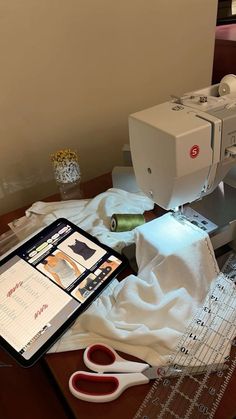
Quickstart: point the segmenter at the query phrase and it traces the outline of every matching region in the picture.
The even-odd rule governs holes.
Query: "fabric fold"
[[[114,347],[114,349],[129,353],[153,365],[166,365],[176,350],[179,340],[184,336],[186,329],[199,310],[206,304],[215,309],[221,309],[219,304],[211,299],[211,291],[221,276],[208,235],[197,227],[187,222],[183,224],[170,214],[167,214],[137,228],[135,234],[139,271],[137,276],[131,274],[120,283],[115,282],[78,319],[72,327],[51,350],[51,352],[79,349],[96,342],[104,342]],[[213,348],[210,354],[208,349],[208,363],[215,362],[221,362],[228,353],[230,348],[229,343],[219,335],[215,329],[210,328],[206,335],[206,339],[215,342],[216,346],[223,349],[216,356]],[[179,362],[192,364],[193,360],[191,353],[198,353],[198,361],[201,365],[206,355],[202,349],[205,342],[196,340],[189,343],[191,348],[190,355],[185,357],[179,356]],[[224,314],[226,323],[232,321],[234,312],[230,310],[219,317],[216,329],[221,328],[220,319]],[[233,284],[223,276],[224,286],[235,297],[235,289]],[[194,323],[193,330],[197,337],[199,332],[198,325]],[[236,297],[230,302],[235,311],[236,305]],[[208,322],[212,319],[209,313]]]
[[[52,202],[43,202],[39,201],[34,203],[26,212],[26,217],[30,217],[34,216],[38,224],[47,225],[59,218],[66,218],[78,226],[99,239],[103,243],[120,252],[126,246],[134,242],[134,231],[120,232],[118,233],[110,231],[110,220],[113,213],[121,214],[123,213],[142,214],[146,211],[151,210],[154,206],[153,201],[141,193],[132,193],[122,190],[114,188],[110,188],[107,192],[102,193],[91,199],[85,199],[68,201]]]

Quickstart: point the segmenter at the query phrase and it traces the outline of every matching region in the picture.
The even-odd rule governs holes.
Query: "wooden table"
[[[136,386],[127,390],[122,394],[120,398],[110,403],[95,404],[81,401],[72,396],[68,388],[68,380],[73,371],[86,369],[83,363],[82,358],[83,351],[78,350],[62,353],[49,354],[32,368],[25,370],[18,366],[9,358],[7,354],[0,352],[0,360],[6,363],[10,363],[12,367],[0,368],[0,383],[1,387],[0,398],[0,417],[4,419],[12,419],[17,415],[25,419],[50,418],[54,417],[58,419],[63,419],[73,417],[81,419],[94,418],[131,419],[138,409],[141,403],[153,384]],[[236,416],[236,373],[234,372],[222,399],[215,417],[217,419],[231,419]],[[83,185],[83,189],[84,197],[93,196],[105,190],[111,186],[111,176],[108,174],[100,177],[95,180],[87,182]],[[7,227],[7,223],[24,214],[24,209],[20,209],[12,212],[0,217],[0,233],[6,231]],[[149,214],[150,219],[162,213],[157,209]],[[57,195],[48,199],[49,200],[59,199]],[[132,357],[125,355],[128,359],[136,359]]]

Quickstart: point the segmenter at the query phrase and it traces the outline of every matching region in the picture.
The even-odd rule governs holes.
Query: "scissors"
[[[203,373],[203,368],[198,366],[192,367],[187,367],[176,365],[169,365],[162,367],[151,367],[146,363],[129,361],[119,356],[115,350],[106,344],[97,343],[88,347],[84,352],[83,359],[86,366],[91,370],[96,372],[77,371],[70,376],[69,383],[69,388],[72,394],[79,399],[91,402],[107,402],[112,401],[119,397],[123,391],[132,386],[148,383],[150,380],[159,378],[161,379],[166,376],[178,376],[184,373],[200,374]],[[95,354],[99,352],[106,356],[106,361],[97,361]],[[109,384],[109,390],[103,388]],[[215,364],[216,370],[218,370],[218,365]]]

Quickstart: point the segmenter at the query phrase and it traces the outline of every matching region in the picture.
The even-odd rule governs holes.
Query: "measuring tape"
[[[169,419],[173,418],[182,419],[190,419],[213,418],[236,366],[236,289],[235,285],[236,279],[236,255],[232,254],[222,269],[223,274],[219,275],[213,287],[209,292],[202,306],[190,323],[179,343],[174,354],[170,358],[170,365],[179,369],[179,365],[189,366],[189,372],[185,370],[179,377],[168,377],[158,378],[154,383],[133,419]],[[201,372],[203,365],[205,372],[197,375],[197,366]],[[215,364],[219,364],[219,369],[215,372]],[[196,374],[190,371],[194,365]],[[231,352],[229,357],[228,352],[231,345]]]

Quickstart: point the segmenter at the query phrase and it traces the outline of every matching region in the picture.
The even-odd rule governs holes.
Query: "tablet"
[[[55,342],[69,327],[72,323],[98,296],[112,280],[127,264],[122,256],[107,246],[103,245],[95,238],[67,220],[62,218],[57,220],[12,252],[1,261],[0,272],[0,345],[20,364],[25,367],[33,365]]]

